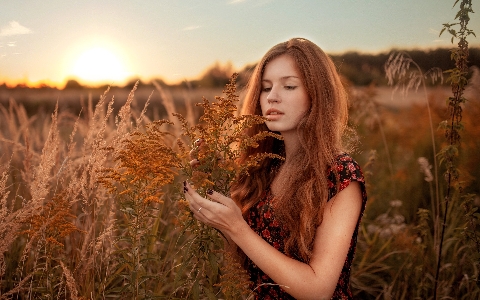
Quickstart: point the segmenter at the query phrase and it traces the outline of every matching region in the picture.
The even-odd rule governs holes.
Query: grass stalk
[[[440,36],[446,29],[452,36],[451,40],[453,44],[454,38],[459,38],[458,47],[452,51],[452,57],[455,61],[455,68],[448,71],[450,73],[449,80],[451,83],[453,97],[449,97],[449,120],[445,127],[448,146],[444,147],[440,153],[441,159],[446,163],[446,176],[447,186],[445,198],[445,207],[442,225],[435,278],[434,293],[434,299],[437,299],[437,291],[442,259],[442,252],[444,244],[445,232],[447,225],[447,216],[449,212],[449,203],[451,202],[453,195],[452,191],[453,187],[453,183],[458,181],[459,175],[457,158],[458,154],[458,147],[460,139],[460,123],[462,116],[462,109],[461,105],[465,103],[466,99],[463,96],[467,82],[468,68],[467,64],[468,58],[468,46],[467,37],[474,32],[467,28],[469,20],[469,13],[473,13],[471,0],[462,0],[460,4],[460,8],[455,18],[460,22],[449,24],[444,24],[444,27],[440,33]],[[453,28],[457,24],[460,28],[457,33]],[[455,0],[454,6],[460,1]]]

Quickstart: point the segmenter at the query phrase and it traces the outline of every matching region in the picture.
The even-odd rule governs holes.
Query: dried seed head
[[[423,157],[419,157],[417,160],[420,166],[420,170],[425,176],[425,181],[430,182],[432,182],[434,178],[431,171],[432,167],[429,163],[427,158]]]

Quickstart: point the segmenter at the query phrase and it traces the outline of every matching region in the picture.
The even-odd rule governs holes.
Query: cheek
[[[304,94],[300,99],[302,100],[300,102],[299,100],[298,110],[302,112],[302,116],[310,110],[311,102],[307,95]]]
[[[307,112],[305,111],[298,111],[294,118],[294,123],[296,123],[298,125],[299,122],[305,117]]]
[[[297,120],[299,121],[307,115],[310,109],[310,100],[304,100],[301,105],[299,105],[298,109],[298,113]]]
[[[261,112],[261,113],[263,116],[267,108],[266,107],[268,101],[266,100],[266,96],[260,96],[259,100],[259,104]]]

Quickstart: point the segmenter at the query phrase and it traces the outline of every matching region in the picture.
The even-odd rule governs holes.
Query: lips
[[[274,108],[271,108],[267,110],[265,114],[268,119],[271,120],[275,120],[281,117],[284,113]]]
[[[272,115],[283,115],[283,112],[280,111],[274,108],[271,108],[267,110],[266,113],[267,116]]]

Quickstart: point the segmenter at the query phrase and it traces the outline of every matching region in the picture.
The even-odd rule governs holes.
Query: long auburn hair
[[[335,157],[343,151],[342,136],[346,128],[348,114],[347,107],[347,95],[332,61],[315,43],[302,38],[294,38],[275,46],[268,51],[257,65],[248,83],[243,106],[242,114],[262,115],[259,98],[261,93],[263,73],[268,62],[281,55],[288,55],[294,59],[310,99],[310,108],[298,124],[297,131],[300,141],[300,148],[289,160],[295,162],[288,169],[286,187],[281,195],[274,195],[275,215],[288,231],[285,243],[285,253],[307,262],[311,256],[316,230],[322,221],[325,205],[328,199],[328,187],[327,170],[334,165]],[[249,171],[249,175],[241,175],[231,189],[231,196],[241,208],[245,218],[249,210],[262,196],[270,186],[278,168],[278,159],[265,159],[260,165]],[[245,160],[253,154],[265,152],[283,155],[283,141],[271,137],[260,142],[259,147],[248,149],[240,160]],[[247,134],[251,136],[259,132],[269,130],[265,124],[260,124],[249,129]]]

